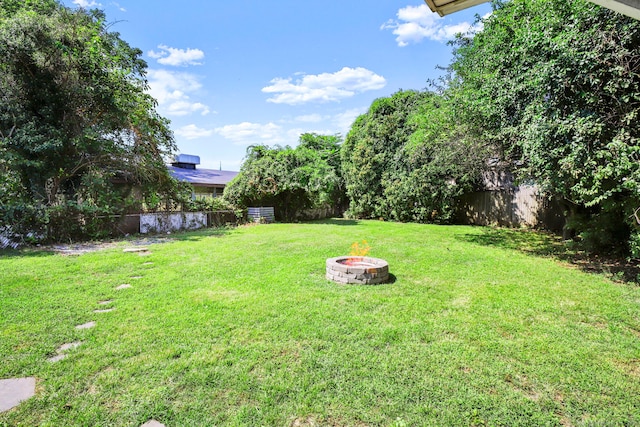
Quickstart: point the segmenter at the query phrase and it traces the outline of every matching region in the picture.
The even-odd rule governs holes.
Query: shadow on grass
[[[342,226],[353,226],[361,223],[357,220],[337,218],[327,218],[329,219],[313,220],[309,221],[305,223],[312,225],[317,224],[324,224]]]
[[[624,259],[588,253],[575,248],[574,242],[565,242],[558,236],[540,231],[517,229],[483,227],[479,234],[464,234],[456,235],[457,240],[463,241],[484,246],[490,246],[513,250],[537,256],[551,257],[571,264],[588,273],[605,274],[615,280],[637,285],[640,280],[640,267],[637,263]]]
[[[191,231],[182,231],[169,234],[157,234],[147,236],[151,239],[156,239],[170,241],[198,241],[208,237],[221,237],[229,234],[236,227],[212,227]],[[144,239],[146,235],[137,235],[132,238]]]
[[[20,249],[0,249],[0,259],[21,257],[22,258],[40,258],[55,255],[54,251],[48,249],[34,248],[24,248]]]

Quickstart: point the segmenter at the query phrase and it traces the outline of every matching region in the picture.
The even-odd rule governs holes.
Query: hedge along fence
[[[319,220],[329,218],[342,217],[345,210],[339,207],[325,206],[327,207],[309,209],[299,212],[296,216],[296,220],[304,221],[309,220]]]

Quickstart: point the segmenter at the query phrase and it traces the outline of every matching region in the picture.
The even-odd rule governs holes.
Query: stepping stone
[[[79,347],[82,343],[81,341],[76,341],[78,342],[66,343],[62,345],[57,349],[56,350],[57,353],[59,353],[72,349]]]
[[[56,355],[49,358],[46,360],[53,363],[62,360],[68,356],[68,355],[63,353],[66,351],[75,348],[81,345],[82,343],[81,341],[77,341],[79,342],[66,343],[62,345],[56,349]]]
[[[123,250],[123,252],[128,253],[136,253],[147,252],[148,250],[148,248],[142,247],[135,247],[131,248],[127,248]]]
[[[34,377],[27,377],[25,378],[13,378],[0,380],[0,412],[5,412],[15,407],[21,402],[30,398],[35,394],[36,380]]]
[[[109,308],[107,309],[99,309],[92,311],[95,313],[107,313],[115,310],[115,308]]]
[[[88,329],[92,328],[96,325],[95,321],[91,321],[84,324],[78,325],[74,328],[78,329]]]
[[[132,276],[131,279],[139,279],[143,278],[143,276]]]
[[[116,290],[120,290],[129,288],[133,287],[129,284],[122,284],[115,288]]]
[[[151,262],[146,262],[141,265],[146,265],[144,266],[148,265],[152,265],[155,263]]]
[[[107,305],[113,302],[113,300],[102,300],[104,301],[100,301],[99,300],[98,305]]]
[[[140,426],[141,427],[165,427],[165,425],[153,419],[146,422],[146,423]]]
[[[47,359],[48,362],[54,363],[64,359],[69,355],[66,354],[58,354]]]

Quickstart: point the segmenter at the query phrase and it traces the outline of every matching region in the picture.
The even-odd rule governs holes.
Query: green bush
[[[629,239],[629,250],[631,258],[636,259],[640,259],[640,233],[636,231],[636,232],[632,233]]]

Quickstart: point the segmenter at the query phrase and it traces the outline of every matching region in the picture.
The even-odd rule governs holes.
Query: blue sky
[[[148,77],[152,94],[158,101],[158,112],[169,119],[180,153],[200,155],[202,168],[238,170],[250,144],[285,145],[295,146],[301,133],[310,132],[346,135],[354,119],[366,111],[374,99],[388,96],[401,89],[424,89],[428,80],[441,75],[436,66],[446,66],[451,60],[451,47],[446,44],[456,32],[468,31],[476,15],[485,15],[491,8],[485,4],[442,18],[431,12],[422,0],[382,0],[366,1],[344,0],[213,0],[209,1],[141,0],[63,0],[64,4],[71,7],[98,8],[105,11],[112,29],[131,45],[141,49],[148,64]]]

